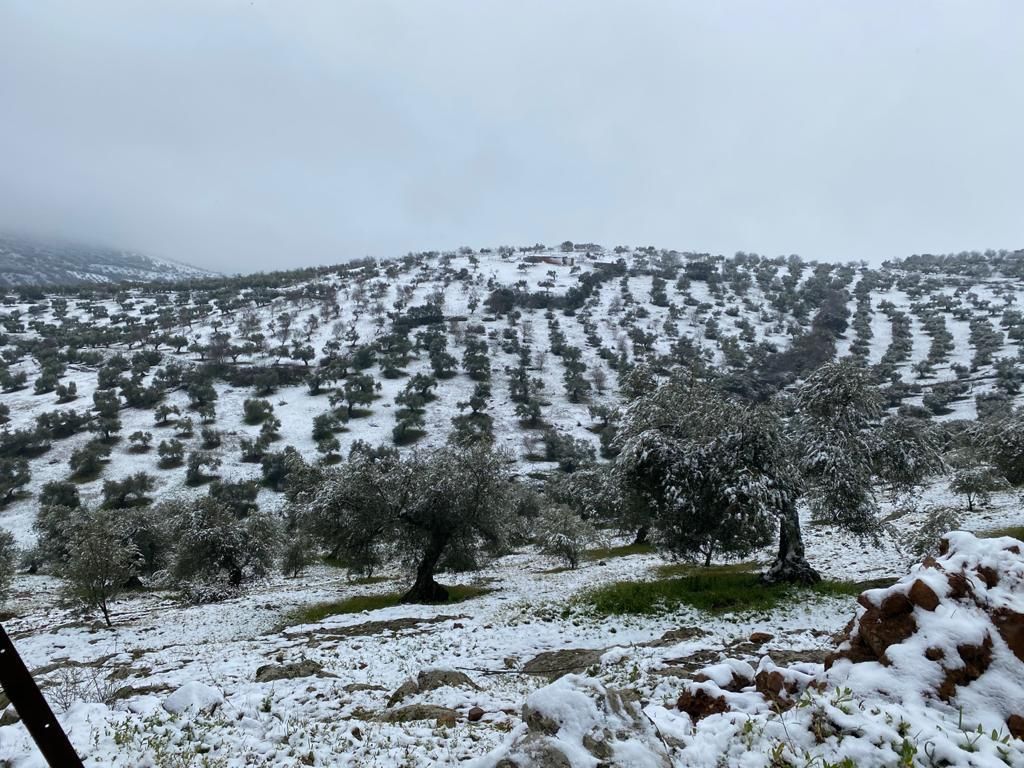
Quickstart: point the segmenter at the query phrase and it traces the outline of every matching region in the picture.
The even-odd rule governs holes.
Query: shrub
[[[543,510],[536,524],[536,541],[542,553],[558,557],[571,569],[576,569],[586,548],[592,545],[596,537],[596,531],[591,523],[583,519],[566,506],[552,505]]]
[[[246,399],[243,404],[243,418],[246,423],[252,425],[260,424],[273,415],[273,407],[270,402],[264,399]]]

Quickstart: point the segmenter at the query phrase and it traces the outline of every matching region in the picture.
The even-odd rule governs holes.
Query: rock
[[[556,735],[560,728],[560,724],[558,720],[548,716],[540,709],[533,706],[528,699],[524,704],[521,713],[521,717],[527,728],[530,733],[552,736]]]
[[[748,637],[749,642],[757,644],[763,644],[769,642],[774,639],[774,635],[766,632],[758,631],[753,633]]]
[[[569,673],[582,673],[588,668],[599,664],[604,650],[588,649],[565,649],[557,651],[543,652],[524,664],[521,670],[526,673],[546,676],[550,680],[555,680]]]
[[[572,768],[572,764],[566,754],[553,743],[546,741],[538,741],[524,745],[518,753],[511,757],[504,758],[495,764],[494,768]]]
[[[939,600],[938,596],[933,589],[920,579],[916,579],[911,586],[907,596],[914,605],[922,608],[927,611],[933,611],[939,606]]]
[[[999,577],[997,573],[993,568],[986,566],[978,566],[974,570],[989,589],[993,588],[999,584]]]
[[[348,693],[352,693],[364,691],[383,691],[387,689],[383,686],[365,683],[352,683],[344,686],[343,690]]]
[[[962,644],[957,646],[957,653],[963,665],[955,668],[947,668],[945,677],[939,687],[937,693],[943,700],[950,701],[955,695],[957,686],[967,685],[976,680],[988,669],[992,659],[992,638],[987,636],[981,645]]]
[[[613,751],[608,740],[601,738],[597,738],[588,734],[584,734],[582,738],[582,745],[589,753],[600,760],[607,760],[613,756]]]
[[[1024,661],[1024,614],[1018,613],[1005,608],[1000,608],[993,612],[993,621],[1000,635],[1014,654],[1019,660]]]
[[[463,672],[445,669],[422,670],[418,675],[416,680],[410,680],[402,684],[390,697],[387,706],[392,706],[403,699],[416,693],[421,693],[434,690],[445,686],[470,688],[474,690],[480,690],[479,686]]]
[[[211,686],[195,681],[190,681],[179,688],[166,699],[162,705],[165,710],[172,714],[180,714],[186,712],[209,714],[216,710],[224,701],[222,694],[216,689]]]
[[[767,652],[772,661],[779,666],[786,666],[797,663],[819,664],[823,664],[828,656],[828,651],[821,649],[773,649]]]
[[[313,676],[326,677],[334,677],[334,675],[324,672],[321,664],[312,660],[301,660],[301,661],[283,664],[271,664],[260,666],[256,671],[255,682],[267,682],[279,680]]]
[[[949,586],[949,596],[958,600],[973,597],[974,591],[970,583],[964,574],[960,573],[950,573],[946,575]]]
[[[419,691],[423,692],[446,686],[455,687],[464,687],[476,690],[480,690],[479,686],[463,672],[449,669],[432,669],[421,671],[418,675],[417,680]]]
[[[475,706],[469,710],[467,717],[468,722],[477,722],[481,720],[486,712],[482,708]]]
[[[427,704],[413,704],[392,710],[388,710],[380,715],[379,720],[388,723],[403,723],[421,720],[434,720],[440,725],[451,727],[455,725],[459,716],[455,710],[439,706]]]
[[[916,622],[910,613],[885,615],[881,609],[870,609],[862,615],[857,628],[858,636],[876,660],[882,661],[886,650],[891,645],[901,643],[913,634],[917,628]],[[908,606],[909,601],[903,596]]]
[[[711,695],[702,687],[694,687],[693,691],[686,688],[679,698],[676,705],[679,710],[687,713],[694,722],[710,715],[722,713],[730,709],[724,697]]]
[[[888,618],[896,617],[911,613],[913,609],[913,604],[907,595],[900,592],[892,592],[883,599],[879,607],[879,611],[882,616]]]
[[[0,716],[0,727],[11,725],[20,722],[21,719],[17,712],[13,706],[8,706]]]
[[[585,765],[600,768],[615,766],[644,766],[648,768],[669,768],[671,763],[667,753],[668,745],[654,724],[645,714],[637,691],[607,688],[597,680],[576,675],[568,675],[528,695],[521,712],[526,729],[493,753],[488,764],[505,768],[566,768],[571,765]]]
[[[1007,727],[1012,737],[1016,739],[1020,739],[1024,740],[1024,716],[1014,714],[1007,717]]]
[[[419,688],[417,681],[413,680],[409,680],[400,685],[391,695],[388,700],[387,705],[389,707],[418,692]]]
[[[706,631],[697,627],[682,627],[682,628],[670,630],[664,633],[660,639],[651,642],[649,645],[655,647],[666,645],[671,645],[691,640],[700,638],[708,634]]]

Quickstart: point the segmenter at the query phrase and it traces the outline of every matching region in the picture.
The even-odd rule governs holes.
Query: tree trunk
[[[400,603],[442,603],[447,602],[449,594],[447,589],[433,580],[437,564],[448,542],[448,535],[433,534],[426,551],[417,568],[417,575],[414,584],[401,599]]]
[[[784,507],[780,519],[779,551],[775,561],[766,573],[762,574],[762,580],[767,583],[796,583],[808,585],[821,581],[821,575],[810,566],[806,559],[798,512],[794,504],[788,503]]]

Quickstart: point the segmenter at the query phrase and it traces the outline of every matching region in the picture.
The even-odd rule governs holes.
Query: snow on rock
[[[525,727],[480,765],[497,768],[531,765],[568,766],[624,765],[757,766],[829,764],[877,766],[887,765],[1024,766],[1024,544],[1012,538],[981,539],[963,531],[946,535],[938,556],[924,561],[891,587],[864,592],[842,643],[825,664],[801,663],[781,668],[765,655],[756,666],[730,659],[704,668],[683,684],[675,705],[641,704],[635,691],[607,689],[598,680],[571,674],[527,697],[522,712]]]
[[[592,768],[598,765],[627,765],[639,768],[666,768],[672,764],[654,726],[644,715],[637,697],[632,691],[608,688],[595,680],[577,675],[568,675],[530,695],[523,706],[522,718],[526,726],[525,732],[506,751],[480,763],[480,768],[524,768],[528,766],[548,766],[552,768]]]
[[[164,701],[162,707],[171,714],[181,714],[187,712],[210,714],[225,701],[220,691],[213,687],[197,681],[190,681],[179,688]]]
[[[1017,725],[1024,716],[1024,596],[1024,556],[1021,542],[1009,537],[982,540],[966,532],[952,532],[943,539],[938,558],[929,558],[891,588],[867,591],[858,599],[861,605],[849,631],[848,638],[827,662],[830,681],[860,689],[875,689],[881,695],[920,700],[936,698],[968,707],[993,728],[1014,726],[1015,736],[1024,737]]]

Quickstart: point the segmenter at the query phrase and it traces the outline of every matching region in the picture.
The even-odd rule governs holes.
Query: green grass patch
[[[1024,526],[1014,526],[1003,528],[979,531],[977,535],[983,538],[993,538],[1007,536],[1015,538],[1020,540],[1024,540]]]
[[[690,574],[643,582],[626,581],[613,583],[584,593],[578,601],[596,614],[605,616],[630,614],[651,615],[670,611],[684,605],[713,613],[722,613],[752,611],[769,611],[785,603],[820,596],[855,596],[868,587],[863,582],[824,581],[809,588],[790,585],[766,585],[759,582],[759,574],[749,571],[750,563],[694,570]],[[665,566],[666,570],[680,566]]]
[[[591,561],[605,560],[620,557],[644,554],[651,554],[656,551],[652,545],[644,543],[645,544],[632,544],[613,547],[606,547],[587,550],[584,554],[584,559]]]
[[[404,592],[389,592],[378,594],[352,596],[342,600],[319,603],[295,610],[286,616],[283,627],[319,622],[328,617],[336,615],[359,613],[397,606]],[[495,591],[489,587],[480,585],[457,585],[449,587],[449,598],[446,604],[459,603]]]

